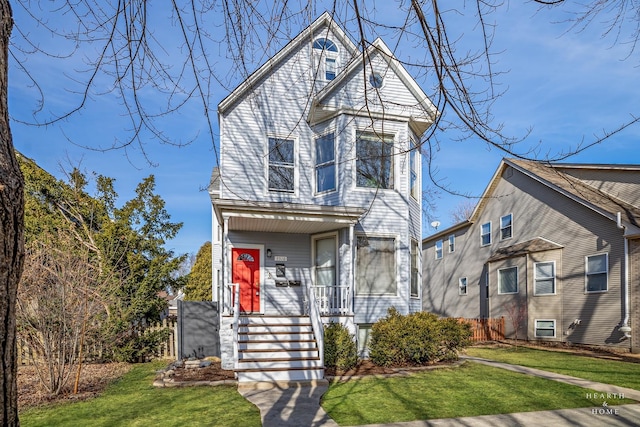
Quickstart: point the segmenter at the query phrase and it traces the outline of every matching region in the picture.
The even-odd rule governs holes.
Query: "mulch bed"
[[[19,366],[18,371],[18,405],[20,409],[52,403],[77,401],[90,399],[95,397],[101,393],[106,387],[109,384],[123,375],[130,370],[131,365],[124,363],[107,363],[103,364],[85,364],[82,368],[78,394],[72,394],[76,370],[73,371],[67,386],[60,395],[52,395],[48,393],[39,378],[36,368],[33,366]]]
[[[176,382],[207,381],[214,381],[235,380],[234,372],[229,370],[222,370],[220,361],[213,361],[210,366],[199,368],[188,369],[183,367],[175,368],[171,378]]]

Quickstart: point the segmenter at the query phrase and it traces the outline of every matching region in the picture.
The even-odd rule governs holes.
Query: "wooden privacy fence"
[[[479,319],[471,319],[459,318],[459,322],[465,322],[471,324],[472,335],[471,340],[475,342],[486,341],[497,341],[505,339],[505,320],[503,316],[499,318]]]
[[[150,322],[142,333],[147,331],[151,332],[163,329],[169,329],[169,334],[166,340],[159,345],[153,355],[158,358],[177,359],[177,352],[178,348],[177,323],[175,319],[166,318],[159,322]],[[30,365],[34,359],[39,357],[28,345],[25,341],[18,338],[17,347],[17,359],[18,365]],[[103,350],[96,345],[94,345],[87,349],[86,354],[93,355],[101,355]],[[90,362],[95,360],[90,359],[85,362]]]

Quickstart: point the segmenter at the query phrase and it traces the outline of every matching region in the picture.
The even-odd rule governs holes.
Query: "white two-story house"
[[[380,38],[361,50],[326,12],[260,67],[219,104],[220,142],[220,165],[214,172],[210,191],[213,205],[214,297],[221,304],[221,349],[224,368],[237,370],[239,381],[317,379],[323,376],[321,323],[336,321],[344,323],[355,335],[360,351],[364,351],[371,324],[384,315],[392,305],[403,314],[421,310],[421,161],[418,149],[422,135],[431,126],[438,111]]]

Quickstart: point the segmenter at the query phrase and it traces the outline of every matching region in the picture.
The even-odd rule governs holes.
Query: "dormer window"
[[[335,79],[337,72],[337,67],[338,49],[336,44],[329,39],[323,38],[318,38],[313,43],[313,49],[317,52],[322,59],[319,59],[318,63],[320,67],[318,71],[318,76],[324,76],[325,81],[329,81]]]

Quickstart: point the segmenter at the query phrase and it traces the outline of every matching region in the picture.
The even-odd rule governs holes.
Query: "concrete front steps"
[[[238,367],[236,371],[239,383],[258,382],[270,382],[307,381],[311,382],[324,379],[324,372],[312,326],[309,318],[302,316],[241,316],[239,320],[238,333]]]

